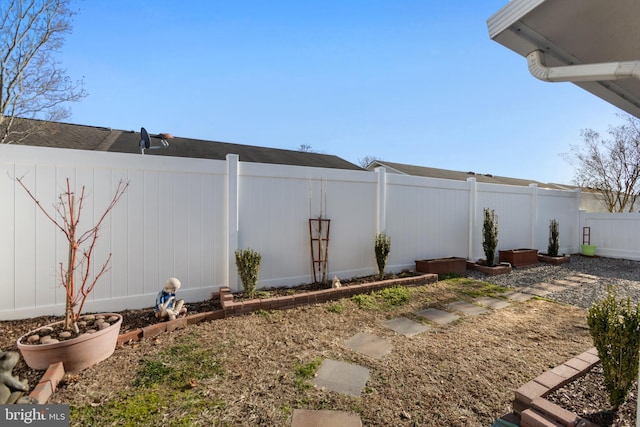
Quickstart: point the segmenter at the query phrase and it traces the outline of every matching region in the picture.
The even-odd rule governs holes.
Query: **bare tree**
[[[46,121],[58,121],[71,116],[65,103],[78,101],[87,95],[82,87],[82,81],[75,82],[70,79],[54,57],[63,44],[64,36],[71,32],[71,20],[75,12],[70,9],[71,0],[1,0],[0,5],[0,143],[18,143],[31,134],[38,131]],[[38,119],[42,120],[25,120],[21,119]]]
[[[571,145],[571,153],[567,156],[576,169],[574,182],[580,186],[594,189],[601,197],[604,204],[609,212],[617,212],[632,211],[640,193],[640,121],[632,116],[626,116],[626,122],[618,126],[610,126],[607,132],[608,138],[603,137],[596,131],[589,129],[583,130],[581,134],[584,140],[584,146]]]
[[[373,162],[377,160],[381,160],[381,159],[375,156],[368,155],[362,158],[358,158],[358,163],[361,167],[365,169]]]
[[[313,146],[306,144],[300,144],[300,145],[297,150],[297,151],[311,153],[317,152],[311,147]]]

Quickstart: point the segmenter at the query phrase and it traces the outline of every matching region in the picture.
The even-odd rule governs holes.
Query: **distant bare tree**
[[[81,82],[73,82],[60,67],[54,56],[63,44],[64,36],[71,32],[71,19],[75,13],[70,8],[71,0],[1,0],[0,5],[0,143],[19,143],[29,135],[37,131],[45,122],[19,119],[39,119],[49,121],[58,121],[69,117],[70,113],[64,103],[78,101],[86,96]]]
[[[571,154],[567,155],[568,159],[576,168],[574,181],[576,185],[594,189],[601,195],[603,203],[609,212],[632,212],[640,194],[640,121],[632,116],[626,116],[626,122],[618,126],[610,126],[607,132],[610,138],[604,138],[596,131],[589,129],[583,130],[581,134],[584,140],[584,146],[571,145]]]
[[[371,163],[377,160],[381,160],[381,159],[375,156],[368,155],[362,158],[358,158],[358,163],[361,167],[366,169]]]
[[[314,153],[315,151],[312,147],[311,145],[306,144],[302,144],[298,147],[297,151],[303,152]]]

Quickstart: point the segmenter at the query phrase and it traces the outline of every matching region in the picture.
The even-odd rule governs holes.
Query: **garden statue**
[[[332,283],[332,288],[336,289],[341,287],[341,283],[337,276],[334,276]]]
[[[156,300],[156,304],[154,308],[155,315],[158,319],[167,320],[173,320],[177,317],[186,314],[187,310],[184,306],[184,300],[177,300],[175,294],[181,285],[180,281],[176,278],[171,278],[166,281],[162,290],[158,294]]]
[[[0,404],[13,403],[20,396],[13,393],[16,392],[29,392],[28,379],[20,381],[17,376],[12,375],[12,371],[19,359],[19,353],[15,352],[6,352],[0,351]]]

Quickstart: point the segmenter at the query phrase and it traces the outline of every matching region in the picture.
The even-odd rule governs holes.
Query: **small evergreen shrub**
[[[235,250],[235,256],[237,269],[241,279],[245,292],[252,298],[255,294],[258,280],[258,276],[260,268],[261,255],[257,252],[249,248],[244,250]]]
[[[487,265],[492,266],[494,265],[495,254],[498,243],[498,219],[493,209],[484,208],[483,237],[483,248],[485,255]]]
[[[554,257],[558,256],[559,246],[559,223],[554,219],[550,221],[549,230],[549,238],[547,254]]]
[[[384,278],[384,272],[386,264],[390,251],[390,238],[384,232],[376,234],[375,243],[375,253],[378,270],[380,279]]]
[[[588,323],[592,337],[603,367],[605,383],[609,396],[610,404],[617,409],[624,402],[631,387],[638,373],[638,368],[640,345],[640,304],[633,308],[629,298],[624,301],[617,299],[617,292],[615,287],[607,287],[607,297],[598,303],[594,303],[588,314]]]

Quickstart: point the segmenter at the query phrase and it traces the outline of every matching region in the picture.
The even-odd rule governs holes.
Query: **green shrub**
[[[249,248],[244,250],[236,250],[235,253],[236,264],[245,292],[252,298],[255,294],[256,288],[258,280],[258,276],[260,268],[261,256],[259,253]]]
[[[498,245],[498,219],[493,209],[484,208],[483,237],[483,248],[487,264],[490,266],[494,265],[495,252]]]
[[[640,305],[632,308],[629,297],[624,301],[618,300],[615,287],[608,287],[607,292],[607,297],[598,303],[594,303],[588,314],[588,325],[603,368],[606,387],[608,391],[610,404],[616,408],[624,401],[638,373],[638,366],[640,346]]]
[[[371,294],[359,294],[351,296],[351,300],[361,308],[366,309],[376,309],[380,307],[377,301],[375,296]]]
[[[404,305],[411,300],[411,291],[404,287],[399,286],[395,286],[390,288],[386,288],[378,292],[379,296],[389,305],[394,306]]]
[[[391,247],[390,238],[383,232],[381,233],[377,233],[375,239],[375,253],[378,270],[380,279],[384,278],[384,272],[386,264],[390,251],[390,245]]]
[[[547,254],[550,256],[558,256],[559,246],[559,223],[554,219],[550,221],[549,230],[549,240]]]

